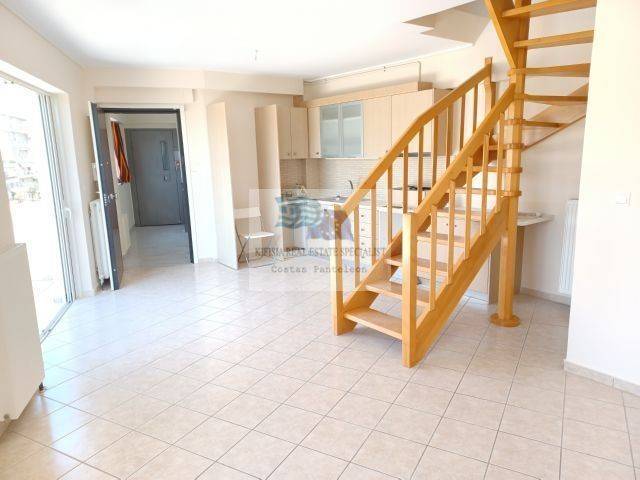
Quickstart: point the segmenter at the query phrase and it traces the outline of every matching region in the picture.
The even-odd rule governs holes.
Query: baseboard
[[[571,296],[556,293],[552,293],[524,287],[520,287],[520,293],[535,297],[570,306],[571,302]]]
[[[603,384],[614,387],[621,390],[635,395],[640,396],[640,385],[598,371],[575,363],[565,359],[564,362],[564,367],[567,372],[584,377]]]

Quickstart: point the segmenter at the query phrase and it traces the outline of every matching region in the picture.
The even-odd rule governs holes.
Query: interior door
[[[178,147],[175,142],[175,129],[129,129],[130,138],[138,214],[141,226],[176,225],[183,223],[182,215],[183,211],[180,192],[180,171],[176,170],[174,152]]]
[[[110,281],[112,290],[120,289],[124,270],[116,203],[116,195],[114,189],[114,182],[108,144],[108,137],[106,121],[104,113],[95,103],[91,103],[91,120],[94,149],[98,173],[100,194],[102,201],[111,269],[111,277]]]

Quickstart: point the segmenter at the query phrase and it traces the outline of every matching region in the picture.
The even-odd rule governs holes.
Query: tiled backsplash
[[[283,159],[280,164],[282,189],[292,188],[299,184],[303,184],[309,189],[319,189],[328,190],[331,194],[336,193],[347,195],[351,193],[348,181],[351,180],[356,188],[367,176],[372,170],[378,161],[377,159],[364,159],[360,158],[342,159],[327,158],[323,159],[291,160]],[[409,185],[417,185],[417,157],[409,158]],[[402,159],[398,158],[394,164],[394,186],[402,186]],[[431,186],[431,158],[424,158],[424,186]],[[378,184],[378,197],[381,202],[386,195],[386,176],[383,176]],[[441,157],[438,163],[438,175],[445,171],[445,158]]]

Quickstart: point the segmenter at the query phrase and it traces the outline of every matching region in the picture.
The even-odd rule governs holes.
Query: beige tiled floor
[[[331,334],[326,274],[312,271],[321,261],[302,257],[282,264],[308,271],[274,273],[267,267],[235,272],[214,264],[176,265],[150,269],[143,265],[128,272],[123,290],[76,302],[44,345],[47,390],[36,398],[0,441],[0,479],[83,480],[118,478],[147,479],[337,479],[349,480],[384,479],[640,479],[640,398],[562,371],[567,336],[568,307],[526,297],[517,298],[517,310],[524,323],[515,329],[501,329],[486,323],[490,308],[465,298],[431,352],[415,369],[401,367],[399,343],[362,327],[338,338]],[[398,302],[378,301],[378,307],[398,313]]]

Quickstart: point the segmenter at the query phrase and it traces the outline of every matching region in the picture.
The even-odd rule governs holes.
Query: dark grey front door
[[[98,166],[99,179],[105,218],[107,240],[109,248],[111,268],[111,287],[114,291],[120,288],[124,270],[116,205],[116,197],[114,189],[114,182],[112,173],[111,158],[108,147],[107,128],[104,110],[99,108],[95,103],[91,103],[91,122],[93,133],[95,156]]]
[[[172,225],[184,223],[180,181],[180,164],[176,160],[179,153],[176,129],[128,129],[127,133],[133,173],[134,199],[136,208],[136,222],[137,226]]]

